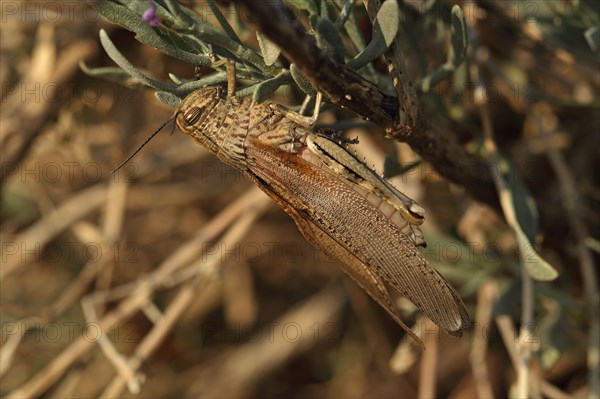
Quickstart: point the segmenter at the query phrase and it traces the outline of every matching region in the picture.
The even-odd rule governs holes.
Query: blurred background
[[[171,74],[192,81],[198,72],[194,65],[168,56],[137,41],[134,33],[101,17],[92,3],[61,1],[2,1],[0,11],[1,151],[2,157],[0,307],[1,324],[0,393],[3,397],[408,397],[518,397],[520,383],[535,397],[593,397],[598,391],[598,296],[600,125],[599,103],[598,4],[594,1],[399,1],[407,44],[402,47],[413,79],[422,82],[447,59],[451,6],[461,5],[469,33],[466,61],[419,95],[427,115],[473,154],[483,148],[487,121],[492,127],[494,144],[525,192],[514,193],[537,206],[535,249],[561,275],[552,282],[535,282],[523,277],[516,238],[497,206],[474,201],[463,187],[450,183],[406,145],[385,139],[381,128],[354,122],[346,133],[361,140],[356,151],[400,189],[427,209],[425,256],[460,292],[475,326],[458,338],[446,336],[404,299],[397,299],[402,316],[428,346],[424,352],[328,258],[305,241],[290,218],[238,172],[224,164],[169,125],[117,173],[110,172],[173,114],[174,109],[160,103],[146,86],[111,69],[92,77],[81,69],[115,66],[100,44],[98,32],[103,28],[117,48],[138,70],[165,82]],[[326,1],[331,16],[338,15],[345,3],[355,3],[350,19],[369,42],[372,28],[361,2]],[[260,52],[255,32],[239,19],[231,6],[221,10],[245,45]],[[312,6],[321,7],[321,1],[287,1],[308,28]],[[273,100],[293,107],[301,104],[304,94],[290,88],[276,92]],[[218,28],[216,14],[207,2],[182,2]],[[321,122],[331,124],[356,117],[332,107],[322,112]],[[473,77],[486,84],[485,113]],[[523,308],[532,313],[531,324],[522,329]],[[377,59],[372,68],[385,75],[385,63]],[[147,2],[133,2],[133,11],[151,7]],[[523,369],[523,352],[530,363]]]

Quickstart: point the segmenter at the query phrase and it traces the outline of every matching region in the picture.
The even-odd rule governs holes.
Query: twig
[[[517,369],[519,360],[518,359],[518,353],[515,342],[516,338],[514,332],[514,326],[510,317],[506,315],[500,315],[495,318],[495,320],[506,348],[509,356],[514,367]]]
[[[571,399],[575,397],[566,392],[547,382],[543,380],[540,383],[540,392],[546,397],[553,399]]]
[[[0,378],[9,370],[13,360],[17,349],[24,337],[26,332],[32,328],[38,326],[41,322],[45,322],[45,320],[39,317],[30,317],[13,324],[16,328],[16,330],[12,331],[10,335],[6,333],[6,335],[9,335],[7,341],[2,345],[0,355]]]
[[[534,381],[530,381],[532,373],[531,374],[532,350],[531,343],[528,338],[531,333],[530,328],[533,329],[534,295],[533,280],[529,275],[525,267],[521,267],[522,291],[521,327],[518,340],[519,360],[517,371],[518,377],[518,384],[517,397],[522,398],[530,397],[530,384]]]
[[[599,312],[600,300],[598,288],[598,277],[595,269],[592,255],[585,242],[589,234],[587,227],[583,222],[578,211],[579,195],[574,183],[575,181],[561,153],[551,143],[545,147],[546,154],[557,177],[560,187],[564,206],[568,214],[567,219],[574,231],[577,244],[577,252],[583,280],[589,317],[590,329],[588,340],[587,360],[588,374],[588,398],[600,398],[600,316]],[[537,123],[539,133],[543,138],[548,138],[550,134],[543,125],[540,107],[534,107],[532,117]]]
[[[8,115],[2,122],[0,130],[0,141],[2,145],[2,158],[3,166],[0,180],[2,184],[19,167],[45,123],[58,111],[61,101],[45,101],[49,98],[56,99],[60,92],[61,85],[65,84],[73,75],[79,71],[79,62],[83,59],[87,59],[97,53],[98,47],[94,41],[88,40],[82,40],[74,43],[65,48],[57,57],[57,62],[53,74],[48,81],[30,81],[26,79],[18,85],[18,89],[12,96],[8,97],[3,105],[3,114]],[[37,87],[43,89],[45,99],[23,102],[22,98],[26,87]]]
[[[514,334],[515,328],[510,317],[505,315],[496,316],[495,320],[504,343],[514,368],[518,369],[519,356]],[[546,381],[542,380],[539,382],[541,393],[550,398],[557,399],[569,399],[574,397]]]
[[[418,325],[425,326],[423,333],[425,334],[424,343],[427,348],[423,353],[420,366],[418,394],[418,398],[423,399],[436,398],[436,385],[438,361],[439,349],[439,343],[440,331],[438,326],[433,323],[430,319],[422,317]]]
[[[119,375],[127,382],[130,392],[135,394],[139,394],[143,377],[141,374],[137,374],[134,370],[130,368],[125,358],[118,352],[105,333],[99,335],[98,343],[102,351]],[[86,321],[86,325],[97,325],[99,324],[94,305],[89,296],[83,298],[81,302],[84,316]]]
[[[493,184],[492,175],[481,158],[466,151],[449,132],[440,131],[429,125],[425,118],[418,117],[418,104],[400,105],[398,98],[388,96],[372,83],[364,79],[357,73],[343,65],[337,63],[320,49],[298,21],[292,17],[291,11],[280,2],[232,0],[244,15],[248,16],[251,24],[272,42],[278,45],[282,52],[290,61],[297,65],[318,89],[332,103],[349,109],[384,128],[390,136],[406,142],[422,157],[433,165],[440,174],[464,186],[476,198],[498,209],[498,200]],[[406,74],[397,87],[402,97],[411,98],[409,80]],[[411,134],[403,134],[402,126],[406,126],[407,120],[414,117],[418,119],[413,124]],[[392,49],[396,57],[395,73],[404,73],[399,54]],[[405,120],[399,120],[402,113],[406,114]],[[229,0],[220,0],[221,3],[229,3]],[[372,12],[376,13],[378,7],[373,7]],[[405,111],[399,112],[401,106]],[[478,173],[467,173],[474,170]]]
[[[410,371],[423,352],[419,345],[412,339],[402,339],[396,348],[389,362],[389,367],[392,372],[399,375],[405,374]],[[419,318],[412,328],[413,334],[420,335],[420,329],[423,324]]]
[[[414,87],[407,70],[405,61],[400,49],[400,34],[398,34],[396,40],[393,41],[385,55],[388,67],[388,71],[391,77],[397,97],[398,116],[394,130],[393,137],[399,138],[403,136],[410,135],[414,132],[419,133],[418,124],[423,121],[420,111],[419,102]],[[381,0],[364,0],[365,6],[372,24],[376,24],[376,18],[382,4]]]
[[[287,312],[281,317],[268,325],[268,331],[261,332],[261,338],[255,342],[245,344],[231,352],[218,357],[204,368],[207,375],[200,375],[196,378],[198,382],[187,392],[186,396],[193,397],[247,397],[264,376],[275,371],[291,358],[319,344],[320,340],[324,338],[323,334],[331,327],[344,303],[345,295],[339,286],[332,286],[324,289],[307,300]]]
[[[40,324],[46,324],[57,317],[78,300],[81,296],[89,284],[99,272],[105,268],[107,264],[111,264],[111,259],[104,255],[101,259],[94,261],[88,261],[84,266],[76,278],[62,293],[55,301],[41,312],[43,316],[24,319],[16,323],[18,329],[2,347],[2,354],[0,357],[0,377],[11,367],[14,353],[21,342],[25,333],[31,329],[36,327]],[[71,227],[81,242],[86,244],[91,242],[101,244],[101,254],[108,254],[110,252],[108,247],[97,230],[82,222]]]
[[[174,300],[171,303],[161,319],[146,336],[137,348],[133,356],[127,362],[129,370],[134,371],[139,369],[145,359],[151,355],[158,347],[180,316],[188,307],[190,303],[195,297],[197,286],[196,282],[190,282],[181,288]],[[99,397],[108,398],[120,397],[125,385],[128,381],[123,374],[119,373],[109,384]],[[196,278],[201,279],[202,275]],[[128,385],[131,392],[131,385]]]
[[[470,355],[470,359],[471,367],[477,389],[478,397],[493,399],[494,397],[486,362],[487,346],[487,341],[488,335],[485,330],[490,323],[492,312],[492,304],[496,301],[498,294],[497,284],[492,281],[487,281],[481,287],[478,292],[476,319],[474,336],[474,340]]]
[[[107,263],[111,261],[109,257],[103,256],[101,259],[87,262],[81,270],[74,281],[66,288],[54,303],[50,306],[48,311],[44,312],[48,320],[54,319],[79,299],[85,291],[87,286],[91,283],[100,270],[104,268]],[[72,229],[75,234],[81,243],[87,244],[91,242],[100,243],[101,253],[104,254],[110,253],[109,249],[96,233],[88,231],[84,232],[83,230],[91,230],[82,222],[73,225]]]
[[[332,103],[351,109],[363,116],[367,116],[380,126],[392,129],[397,111],[397,102],[395,98],[386,95],[374,84],[364,79],[356,72],[338,63],[317,47],[316,43],[306,32],[303,26],[293,17],[291,11],[280,2],[255,1],[233,0],[243,15],[247,15],[251,21],[269,40],[278,45],[284,55],[289,59],[293,61]]]
[[[198,271],[195,279],[183,287],[169,306],[161,319],[145,337],[135,351],[134,356],[128,360],[128,369],[133,372],[139,369],[142,364],[157,348],[195,297],[197,291],[204,288],[201,284],[206,283],[207,278],[213,279],[217,269],[224,260],[220,252],[216,251],[205,259],[201,259],[189,267]],[[219,248],[224,247],[230,247],[242,238],[266,208],[266,205],[244,214],[227,232],[223,238],[216,244]],[[132,391],[126,374],[119,373],[101,396],[108,398],[119,397],[126,382]]]
[[[212,219],[196,236],[183,245],[170,257],[162,263],[154,274],[155,278],[165,280],[175,270],[191,262],[202,251],[202,243],[213,240],[217,236],[242,213],[250,208],[270,203],[268,198],[256,187],[237,200]],[[66,348],[27,382],[6,395],[11,398],[38,397],[60,378],[71,365],[91,350],[96,342],[85,338],[83,334],[74,342]],[[107,331],[116,323],[125,321],[147,304],[151,291],[138,288],[135,295],[131,295],[124,300],[113,310],[100,319],[96,327],[102,331]],[[98,332],[93,330],[92,335]]]
[[[99,184],[80,192],[66,200],[61,205],[35,224],[27,229],[14,239],[17,251],[13,254],[5,254],[6,260],[0,269],[0,280],[4,280],[7,276],[19,268],[26,266],[33,256],[31,256],[31,249],[34,248],[36,253],[35,256],[39,254],[46,243],[76,221],[80,219],[100,206],[106,200],[107,187],[103,184]],[[27,254],[22,253],[29,250]]]
[[[529,328],[533,325],[534,302],[534,287],[532,278],[526,264],[526,249],[523,244],[529,240],[525,235],[519,223],[513,203],[513,194],[509,188],[502,174],[493,172],[494,165],[498,165],[501,160],[494,139],[494,134],[492,120],[485,90],[485,85],[481,85],[481,90],[476,93],[475,101],[479,108],[482,121],[483,141],[487,151],[490,170],[498,195],[503,213],[508,224],[516,234],[520,252],[521,266],[522,294],[521,326],[517,348],[518,352],[518,361],[514,362],[516,368],[518,381],[516,395],[520,398],[528,397],[533,394],[532,390],[531,375],[532,350],[531,343],[527,338],[530,334]],[[477,64],[473,66],[473,81],[480,81],[481,72]],[[548,265],[551,272],[558,273]],[[478,45],[476,37],[474,46]]]
[[[115,245],[118,241],[122,229],[125,211],[126,200],[129,192],[129,186],[125,179],[119,179],[108,184],[107,200],[104,207],[101,221],[102,235],[101,240],[107,248],[110,245]],[[103,264],[107,267],[103,267],[100,271],[96,283],[96,291],[102,291],[110,288],[116,262],[112,261]],[[97,308],[98,313],[103,315],[104,309]]]
[[[7,398],[38,397],[60,378],[72,364],[76,362],[94,347],[96,341],[86,338],[87,330],[82,335],[53,359],[53,361],[41,370],[31,379],[26,383],[8,394]],[[147,301],[146,293],[134,296],[123,302],[113,311],[104,316],[94,328],[89,331],[90,336],[94,336],[99,329],[103,332],[108,331],[114,324],[129,318]]]
[[[533,282],[531,277],[525,267],[524,263],[524,258],[522,255],[521,267],[522,293],[521,329],[519,336],[518,352],[519,352],[518,360],[515,364],[518,378],[518,388],[517,397],[522,398],[529,397],[530,376],[531,366],[531,348],[526,338],[529,334],[529,328],[533,322]],[[505,181],[500,174],[495,174],[494,179],[498,192],[503,212],[508,223],[515,231],[519,228],[512,202],[511,195]],[[496,146],[493,137],[493,130],[490,113],[486,102],[480,101],[479,104],[483,123],[484,143],[490,158],[490,167],[499,160]]]

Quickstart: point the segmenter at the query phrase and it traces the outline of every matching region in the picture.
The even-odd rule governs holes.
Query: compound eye
[[[192,107],[183,114],[183,120],[186,125],[189,126],[193,124],[198,121],[198,120],[202,114],[202,109],[198,107]]]

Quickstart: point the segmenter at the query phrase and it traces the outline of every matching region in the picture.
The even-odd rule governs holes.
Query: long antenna
[[[113,173],[117,172],[120,169],[129,161],[157,134],[171,121],[174,120],[177,115],[177,113],[174,114],[174,115],[167,120],[150,136],[144,141],[144,143],[139,146],[130,156],[117,166],[118,167],[111,172]]]

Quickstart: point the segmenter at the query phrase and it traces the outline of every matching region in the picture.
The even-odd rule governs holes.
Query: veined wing
[[[246,147],[246,160],[250,176],[294,218],[300,229],[313,244],[344,264],[345,270],[379,303],[393,316],[398,319],[388,294],[381,281],[384,281],[410,300],[438,325],[451,334],[458,335],[469,325],[469,318],[461,298],[455,290],[427,261],[414,245],[413,241],[383,215],[376,206],[367,201],[352,187],[352,183],[330,169],[312,154],[298,154],[290,153],[257,140],[252,140]]]

